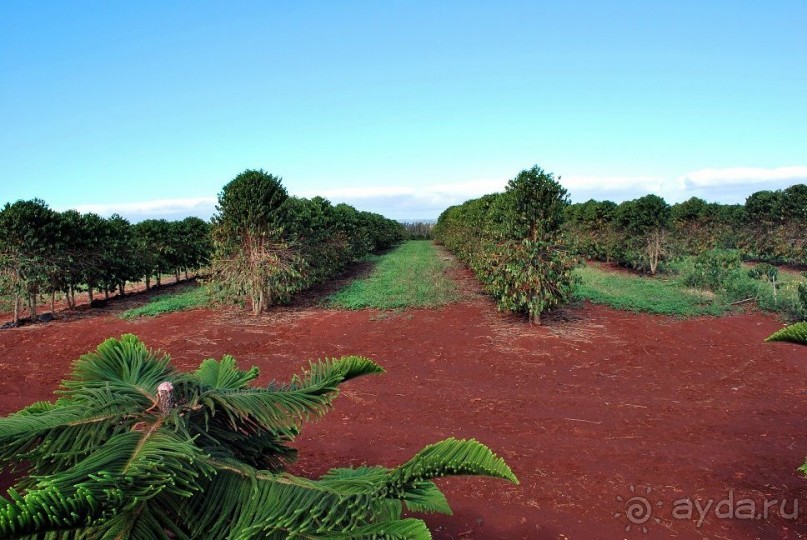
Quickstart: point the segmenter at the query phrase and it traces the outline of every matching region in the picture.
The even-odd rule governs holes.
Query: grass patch
[[[179,293],[167,294],[156,296],[145,305],[125,311],[119,316],[124,319],[132,319],[140,317],[152,317],[167,313],[188,310],[202,307],[208,304],[209,300],[209,295],[205,287],[197,286]]]
[[[459,292],[453,280],[445,274],[450,264],[440,256],[430,240],[407,241],[395,249],[377,258],[375,269],[368,277],[354,281],[327,299],[330,306],[351,309],[373,308],[384,309],[394,309],[416,307],[436,307],[456,301],[459,297]]]
[[[673,280],[664,279],[611,272],[590,266],[586,266],[574,271],[582,279],[575,294],[575,298],[609,306],[621,310],[679,316],[720,315],[729,309],[730,305],[720,297],[710,293],[685,288]]]

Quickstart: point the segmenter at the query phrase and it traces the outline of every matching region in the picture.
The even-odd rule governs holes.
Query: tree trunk
[[[119,292],[119,296],[123,297],[125,294],[125,280],[121,280],[118,284]]]
[[[36,293],[29,293],[29,315],[31,320],[34,321],[37,315],[36,310]]]
[[[104,289],[105,296],[105,300],[108,300],[109,298],[109,285],[105,286],[105,291]]]
[[[55,290],[52,290],[51,293],[51,313],[55,315]]]
[[[261,314],[263,309],[264,299],[264,295],[262,290],[259,292],[257,297],[253,297],[253,315],[257,316]]]
[[[156,286],[161,286],[161,273],[159,272],[155,274]]]
[[[172,382],[165,381],[160,384],[157,389],[158,399],[158,407],[162,415],[166,416],[170,413],[174,406],[174,388]]]
[[[660,259],[662,248],[662,231],[655,231],[651,236],[648,243],[648,255],[651,274],[655,276]]]
[[[72,302],[71,308],[74,309],[76,308],[75,291],[75,289],[73,285],[71,285],[70,288],[71,304]]]
[[[177,284],[180,280],[180,271],[179,269],[175,269],[175,281]]]
[[[14,303],[13,316],[15,325],[19,323],[19,314],[21,306],[20,305],[20,297],[19,293],[15,293],[14,298]]]
[[[150,290],[150,275],[146,275],[145,278],[146,291]]]
[[[187,267],[184,271],[186,281],[187,280],[189,279],[188,271]]]

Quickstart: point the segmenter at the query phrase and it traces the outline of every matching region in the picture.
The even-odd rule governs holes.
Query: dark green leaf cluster
[[[307,198],[289,197],[280,179],[264,171],[246,170],[226,185],[219,196],[218,214],[213,218],[213,236],[215,243],[214,271],[217,285],[234,299],[244,295],[249,296],[254,313],[258,314],[273,304],[287,302],[294,294],[343,271],[347,265],[371,253],[392,247],[404,238],[405,232],[401,224],[375,213],[359,211],[347,204],[333,205],[322,197]]]
[[[541,314],[569,300],[574,289],[575,281],[571,272],[577,261],[558,243],[560,230],[568,202],[567,192],[550,174],[535,166],[520,173],[509,182],[504,193],[487,195],[450,208],[443,212],[433,230],[433,236],[472,268],[488,292],[495,297],[500,309],[527,314],[532,322],[539,322]]]
[[[239,370],[233,357],[205,360],[193,374],[177,371],[166,356],[151,351],[132,334],[103,342],[95,352],[80,357],[54,403],[40,402],[0,420],[0,465],[22,478],[0,501],[0,538],[98,539],[105,538],[150,539],[365,538],[431,538],[423,521],[402,518],[402,510],[450,513],[450,507],[432,479],[449,475],[485,475],[518,482],[506,464],[481,443],[451,439],[429,446],[398,468],[368,467],[332,470],[317,481],[284,473],[284,466],[295,458],[296,452],[290,445],[305,420],[325,414],[338,394],[338,384],[353,378],[384,371],[371,360],[355,356],[311,364],[309,369],[286,384],[273,383],[266,387],[250,386],[258,376],[258,369]]]

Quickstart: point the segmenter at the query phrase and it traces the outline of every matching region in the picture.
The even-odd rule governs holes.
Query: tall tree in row
[[[13,300],[14,323],[18,322],[22,300],[27,301],[31,318],[36,317],[36,308],[40,291],[46,288],[57,264],[52,248],[55,244],[58,230],[58,214],[49,208],[45,202],[38,199],[27,201],[18,201],[12,204],[6,204],[0,212],[0,262],[2,266],[3,282]]]
[[[250,299],[253,313],[257,315],[267,309],[275,299],[281,295],[285,274],[292,272],[294,253],[284,239],[285,205],[288,195],[279,178],[261,170],[246,170],[225,186],[220,194],[217,208],[218,214],[214,216],[212,230],[215,252],[213,267],[219,282],[236,294],[246,294]]]
[[[289,301],[292,295],[341,271],[349,264],[371,252],[386,249],[403,239],[404,230],[401,224],[370,212],[361,212],[346,204],[333,205],[323,197],[305,198],[289,197],[279,178],[261,170],[246,170],[225,186],[219,196],[218,213],[213,219],[212,236],[214,243],[213,269],[216,283],[231,296],[248,296],[254,314],[260,314],[273,304]]]
[[[535,166],[521,172],[509,182],[504,193],[485,196],[448,209],[442,214],[433,230],[434,237],[443,243],[471,267],[482,282],[486,290],[496,298],[499,308],[527,314],[531,323],[540,323],[541,315],[569,299],[573,291],[575,281],[571,273],[576,261],[561,243],[560,230],[565,210],[568,205],[568,193],[552,175]]]
[[[650,274],[655,274],[662,259],[666,253],[667,239],[670,222],[670,206],[660,197],[652,194],[618,205],[615,214],[615,219],[624,236],[623,243],[627,252],[627,258],[632,259],[634,268],[649,270]]]

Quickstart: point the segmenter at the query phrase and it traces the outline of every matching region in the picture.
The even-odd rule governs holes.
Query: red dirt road
[[[807,349],[785,343],[765,344],[761,340],[782,325],[773,317],[754,313],[686,320],[625,313],[594,306],[569,309],[542,327],[530,328],[523,320],[498,314],[486,298],[474,294],[467,301],[438,310],[343,312],[309,308],[279,310],[256,320],[240,313],[199,310],[128,323],[115,317],[114,307],[62,321],[0,331],[0,413],[5,414],[37,400],[47,399],[68,370],[70,362],[106,338],[130,332],[170,354],[181,368],[193,368],[204,358],[230,353],[244,366],[259,365],[262,382],[289,377],[310,359],[351,354],[371,356],[389,373],[349,382],[327,418],[307,426],[299,440],[300,458],[296,472],[316,476],[333,466],[401,463],[427,444],[450,436],[476,438],[504,457],[522,483],[517,486],[491,479],[453,478],[440,481],[456,513],[453,517],[426,516],[437,539],[598,539],[627,538],[738,539],[807,537],[807,480],[796,470],[807,454],[807,416],[804,408]],[[718,518],[715,512],[734,512],[743,497],[752,500],[761,515],[765,499],[779,501],[759,519]],[[628,498],[643,496],[653,509],[645,523],[631,523],[625,513]],[[692,519],[683,519],[684,499],[692,501]],[[700,525],[696,502],[702,509],[713,501]],[[789,519],[797,500],[799,517]],[[748,516],[748,501],[739,513]]]

